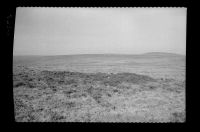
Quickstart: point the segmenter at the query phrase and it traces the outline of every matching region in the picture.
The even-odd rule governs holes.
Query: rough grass
[[[170,122],[185,122],[186,121],[186,117],[185,112],[176,112],[172,113],[172,114],[170,118]]]
[[[176,122],[184,122],[185,118],[185,113],[177,113],[173,111],[168,111],[167,109],[183,108],[184,104],[183,102],[177,102],[183,95],[185,87],[185,81],[182,82],[171,79],[155,79],[149,76],[130,73],[118,73],[114,74],[104,73],[86,73],[62,71],[40,71],[26,67],[21,67],[20,69],[16,70],[13,75],[13,85],[15,108],[15,118],[17,122],[48,121],[46,122],[75,121],[106,121],[119,122],[117,121],[134,122],[140,121],[149,122],[155,121]],[[107,119],[105,118],[109,116],[113,118]],[[157,110],[158,112],[151,114]],[[159,115],[158,116],[159,112],[163,114]]]

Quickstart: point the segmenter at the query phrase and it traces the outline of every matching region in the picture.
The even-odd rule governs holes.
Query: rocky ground
[[[185,122],[185,81],[176,80],[171,78],[153,78],[149,76],[131,73],[87,73],[64,71],[54,71],[40,70],[23,66],[15,66],[13,72],[13,86],[15,109],[15,118],[17,122]]]

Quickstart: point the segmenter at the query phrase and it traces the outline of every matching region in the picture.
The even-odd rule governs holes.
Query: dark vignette
[[[49,1],[27,0],[18,0],[18,1],[7,4],[6,13],[3,9],[4,14],[0,17],[3,17],[1,24],[1,31],[6,32],[1,36],[5,36],[2,38],[6,39],[6,43],[4,45],[6,48],[4,52],[3,62],[8,62],[3,71],[6,73],[4,76],[6,84],[2,88],[6,88],[8,94],[5,94],[7,100],[3,100],[7,107],[6,106],[5,112],[6,118],[9,122],[9,124],[13,124],[17,126],[23,124],[31,124],[29,123],[16,123],[14,119],[13,93],[12,87],[13,83],[12,78],[12,66],[14,39],[15,18],[16,8],[19,7],[74,7],[99,7],[97,8],[106,7],[119,7],[117,8],[124,7],[141,7],[146,8],[151,7],[151,8],[178,7],[187,7],[187,28],[186,61],[186,87],[192,87],[191,84],[191,70],[190,66],[192,56],[191,47],[191,30],[192,4],[187,1],[179,0],[170,1],[164,0],[166,1],[160,0],[161,1],[154,0],[150,1],[150,0],[126,1],[119,1],[121,0],[116,1],[112,0],[113,1],[105,1],[95,0],[91,1],[79,0],[81,1],[73,0],[67,1],[55,0],[54,2],[47,0]],[[97,123],[90,123],[96,129],[97,129],[96,125],[98,124],[98,127],[102,125],[109,127],[118,127],[123,129],[128,126],[132,126],[132,124],[116,123],[105,123],[101,124]],[[193,102],[187,99],[186,104],[186,123],[180,125],[188,124],[191,120],[191,107],[188,106]],[[75,128],[80,126],[89,125],[89,123],[64,123],[67,126],[74,126]],[[189,98],[190,90],[186,88],[187,92],[186,91],[187,98]],[[51,124],[59,125],[63,123],[51,123],[50,126],[55,126]],[[140,125],[143,123],[138,123],[133,125]],[[42,123],[43,127],[47,123]],[[161,126],[165,126],[165,124],[161,124]],[[38,124],[42,125],[39,123],[34,123]]]

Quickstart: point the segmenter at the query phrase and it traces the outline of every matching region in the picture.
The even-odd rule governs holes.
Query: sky
[[[186,24],[187,8],[61,8],[27,7],[18,7],[16,13],[14,43],[13,55],[57,55],[80,54],[140,54],[150,52],[166,52],[186,55]]]

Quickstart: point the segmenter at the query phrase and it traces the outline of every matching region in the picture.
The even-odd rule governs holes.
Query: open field
[[[57,56],[13,56],[13,87],[15,107],[15,118],[17,122],[101,122],[185,122],[185,56],[173,54],[155,53],[148,53],[150,54],[136,55],[79,55]]]

